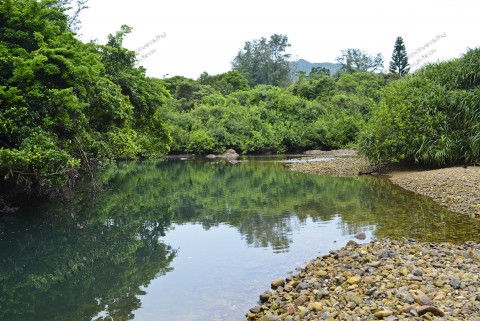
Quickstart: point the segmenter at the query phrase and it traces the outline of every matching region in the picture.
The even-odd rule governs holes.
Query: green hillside
[[[307,75],[311,70],[313,68],[319,67],[323,68],[326,68],[330,70],[330,75],[334,75],[341,67],[341,64],[337,63],[331,63],[327,62],[319,63],[312,63],[303,59],[299,59],[299,60],[290,63],[290,67],[293,81],[297,81],[297,72],[302,71],[306,73]]]

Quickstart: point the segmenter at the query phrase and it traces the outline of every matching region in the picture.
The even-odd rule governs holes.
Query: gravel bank
[[[292,170],[295,171],[327,176],[357,176],[363,173],[371,173],[375,168],[364,158],[358,157],[356,151],[352,149],[346,150],[322,151],[315,150],[306,152],[307,157],[304,157],[305,163],[295,163],[286,165]],[[317,158],[322,157],[325,159],[318,161],[308,161]]]
[[[250,309],[246,316],[249,321],[275,321],[334,320],[353,321],[385,319],[390,321],[399,320],[459,320],[480,321],[480,244],[471,242],[460,245],[424,243],[404,239],[400,241],[381,239],[360,246],[352,240],[342,249],[311,261],[306,267],[297,274],[272,282],[272,289],[260,295],[259,305]]]
[[[448,209],[455,212],[467,214],[480,219],[480,167],[452,167],[435,170],[407,172],[395,172],[388,174],[392,182],[408,190],[430,197]]]

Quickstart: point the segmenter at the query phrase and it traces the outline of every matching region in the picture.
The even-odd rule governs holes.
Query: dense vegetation
[[[360,150],[375,162],[394,162],[404,160],[441,166],[462,163],[468,164],[475,163],[480,163],[480,48],[470,50],[460,58],[449,61],[429,65],[416,72],[390,84],[383,90],[383,97],[379,104],[374,105],[372,117],[363,131],[360,140]]]
[[[146,77],[144,68],[135,68],[135,53],[122,47],[123,37],[131,30],[125,26],[114,35],[109,35],[106,45],[85,44],[77,40],[69,28],[65,9],[57,1],[5,0],[0,3],[0,176],[5,178],[0,184],[21,185],[26,188],[62,185],[81,163],[85,166],[94,159],[99,160],[161,155],[168,151],[169,135],[161,119],[162,111],[170,95],[159,80]]]
[[[171,147],[171,152],[182,152],[201,153],[222,152],[229,148],[235,149],[242,153],[299,151],[311,148],[340,148],[353,143],[370,114],[370,107],[380,100],[380,91],[389,78],[378,74],[357,72],[353,74],[343,74],[336,79],[314,71],[307,77],[301,78],[292,86],[285,88],[268,85],[259,85],[253,88],[247,88],[240,75],[234,71],[224,74],[215,76],[216,80],[204,74],[198,82],[180,77],[167,79],[167,86],[175,99],[170,102],[167,120],[170,126],[173,140]],[[216,90],[215,88],[230,88],[230,94]]]
[[[196,81],[179,76],[163,80],[146,77],[143,67],[136,67],[136,53],[123,47],[123,39],[132,30],[127,25],[109,36],[105,44],[83,43],[74,36],[72,18],[66,15],[65,0],[4,0],[0,5],[0,164],[0,190],[20,185],[23,189],[49,190],[63,186],[80,168],[89,169],[108,160],[159,157],[169,151],[177,153],[219,153],[231,148],[243,153],[279,153],[316,148],[329,149],[355,145],[374,162],[386,162],[406,160],[439,165],[479,162],[480,130],[479,49],[473,49],[462,57],[451,61],[429,65],[411,75],[404,75],[409,69],[403,42],[396,44],[391,64],[400,68],[396,74],[380,74],[372,72],[384,66],[382,55],[372,56],[359,49],[344,49],[338,59],[340,70],[332,75],[330,70],[320,67],[298,73],[293,84],[288,38],[282,34],[247,42],[232,61],[232,71],[217,75],[202,74]],[[4,202],[0,196],[0,211]]]

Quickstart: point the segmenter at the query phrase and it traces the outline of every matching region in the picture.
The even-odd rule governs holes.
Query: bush
[[[65,151],[58,148],[53,137],[38,128],[28,137],[24,140],[19,149],[10,149],[0,148],[0,169],[6,180],[13,176],[18,183],[28,189],[34,184],[38,183],[42,186],[60,186],[64,184],[68,177],[69,169],[80,167],[80,160],[73,158]]]
[[[461,58],[446,62],[432,64],[412,75],[391,83],[384,89],[384,97],[378,105],[373,110],[372,118],[362,133],[360,139],[360,151],[374,162],[397,162],[402,160],[413,161],[420,163],[443,166],[460,163],[480,163],[480,85],[478,67],[480,60],[479,49],[470,51]]]

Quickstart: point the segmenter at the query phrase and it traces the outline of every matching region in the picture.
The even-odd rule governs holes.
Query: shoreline
[[[412,239],[395,240],[383,239],[360,245],[351,240],[342,249],[312,260],[298,273],[283,279],[274,280],[271,285],[272,289],[260,294],[260,301],[246,313],[246,321],[273,321],[338,320],[347,321],[380,320],[461,320],[480,321],[480,266],[480,244],[473,242],[462,244],[416,242]]]
[[[460,167],[453,167],[424,171],[395,171],[388,174],[389,180],[407,190],[429,197],[442,206],[453,212],[469,215],[474,218],[480,218],[480,167],[476,166],[470,166],[466,168]]]
[[[312,260],[298,273],[272,282],[272,289],[261,294],[257,305],[246,313],[246,321],[278,321],[333,320],[352,321],[375,320],[459,320],[480,321],[480,242],[467,242],[463,244],[421,242],[411,239],[394,240],[386,238],[360,245],[350,240],[343,248]],[[343,151],[332,151],[328,152],[314,151],[305,156],[304,162],[288,164],[290,170],[320,175],[353,177],[364,174],[379,174],[387,176],[391,182],[405,189],[430,197],[442,206],[454,212],[466,214],[476,218],[480,217],[480,167],[452,167],[440,169],[420,169],[376,168],[360,157],[348,150],[347,156]],[[325,161],[311,161],[315,157],[324,157]]]
[[[357,156],[354,150],[350,150],[326,151],[312,151],[305,155],[304,163],[287,164],[290,170],[318,175],[331,176],[353,177],[364,174],[381,175],[388,177],[391,182],[407,190],[429,197],[442,206],[453,212],[469,215],[474,218],[480,218],[480,166],[456,167],[450,167],[438,169],[427,169],[419,167],[402,168],[398,169],[394,166],[390,168],[380,168],[372,165],[364,158]],[[313,157],[327,155],[331,158],[327,161],[307,161]],[[346,151],[348,152],[348,156],[344,156]]]

